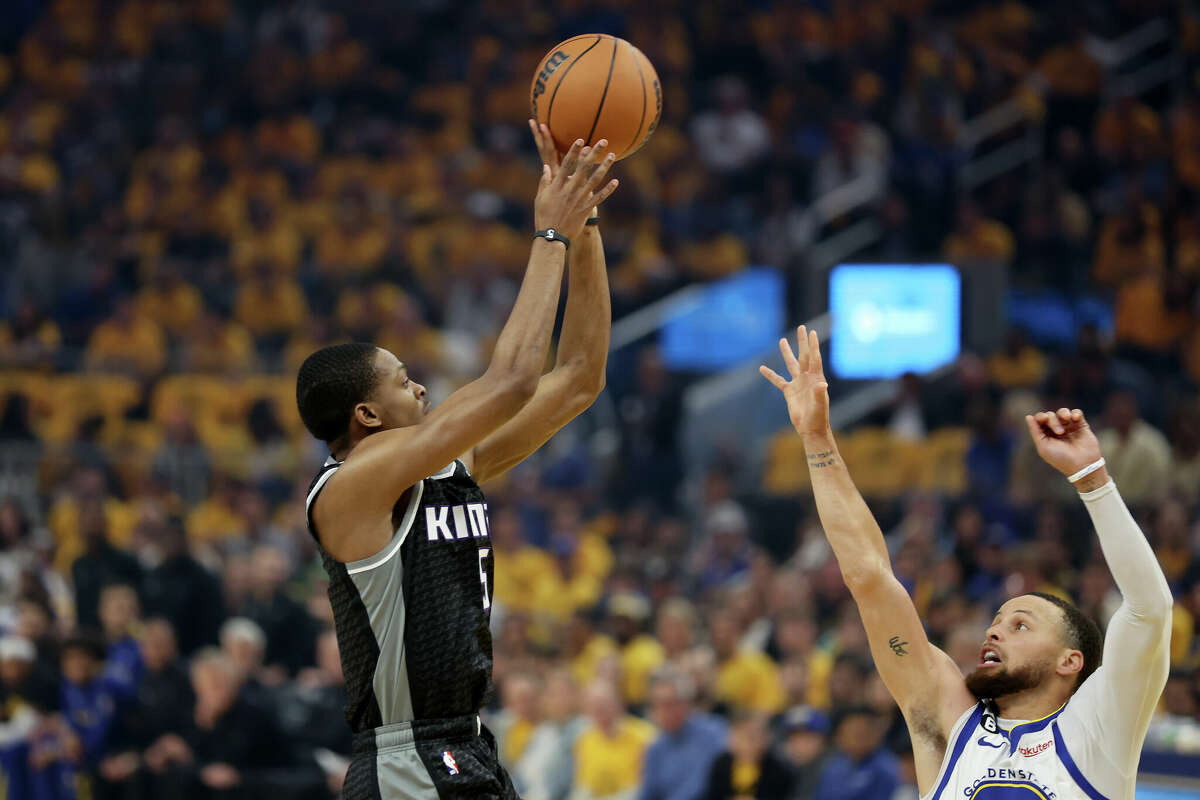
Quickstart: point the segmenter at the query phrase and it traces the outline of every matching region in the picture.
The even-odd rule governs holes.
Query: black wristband
[[[598,225],[600,218],[597,216],[588,218],[585,222],[585,225],[592,226]]]
[[[570,246],[570,240],[554,228],[535,231],[534,236],[537,238],[542,238],[551,242],[557,241],[563,243],[567,250]]]

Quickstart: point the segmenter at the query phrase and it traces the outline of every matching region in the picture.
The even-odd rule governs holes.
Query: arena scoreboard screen
[[[946,264],[841,264],[831,271],[829,286],[829,308],[832,319],[829,357],[833,373],[838,377],[848,379],[876,379],[897,377],[907,372],[926,373],[953,361],[959,354],[961,338],[961,276],[953,266]]]

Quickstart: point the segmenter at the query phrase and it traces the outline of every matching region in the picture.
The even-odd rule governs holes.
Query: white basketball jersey
[[[980,702],[960,716],[948,740],[947,749],[934,789],[921,800],[1117,800],[1125,795],[1120,779],[1111,770],[1093,763],[1097,751],[1079,725],[1069,715],[1068,704],[1043,719],[1008,725],[999,720],[987,704]]]

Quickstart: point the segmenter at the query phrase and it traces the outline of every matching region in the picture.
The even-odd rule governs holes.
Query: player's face
[[[380,349],[376,358],[376,367],[379,378],[372,400],[378,404],[384,429],[404,427],[419,423],[431,406],[425,387],[412,379],[405,364],[389,351]]]
[[[1060,609],[1045,599],[1029,595],[1012,598],[997,611],[980,650],[976,667],[967,677],[967,686],[977,697],[994,699],[1038,686],[1054,674],[1056,665],[1067,650],[1062,643],[1062,618]]]

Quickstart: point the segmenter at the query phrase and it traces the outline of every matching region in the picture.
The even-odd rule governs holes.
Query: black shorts
[[[435,720],[419,720],[385,726],[356,734],[354,740],[354,753],[343,788],[342,800],[520,800],[511,780],[499,761],[495,737],[473,716]]]

